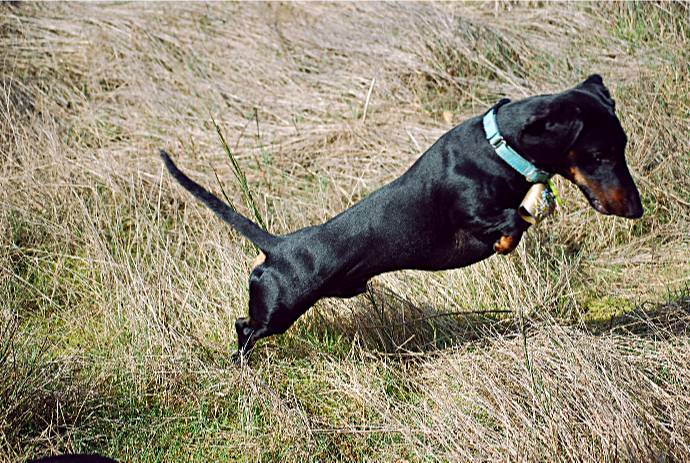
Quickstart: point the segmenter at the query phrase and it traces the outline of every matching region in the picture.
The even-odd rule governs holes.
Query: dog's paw
[[[495,242],[494,247],[495,252],[499,254],[505,255],[511,253],[517,246],[520,240],[510,235],[503,235]]]
[[[239,348],[233,352],[230,357],[231,361],[234,365],[238,367],[242,367],[248,364],[249,359],[251,351],[247,349]]]
[[[243,354],[239,351],[235,351],[231,356],[231,360],[233,364],[237,366],[241,366],[244,362]]]

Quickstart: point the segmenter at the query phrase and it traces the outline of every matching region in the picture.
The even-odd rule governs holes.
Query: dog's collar
[[[546,183],[553,175],[536,167],[510,147],[502,136],[499,131],[495,113],[496,109],[495,107],[486,113],[482,120],[486,138],[495,150],[496,154],[527,179],[530,183]]]

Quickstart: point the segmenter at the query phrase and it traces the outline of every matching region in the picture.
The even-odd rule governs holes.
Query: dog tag
[[[522,219],[533,225],[540,223],[544,219],[554,212],[556,204],[556,199],[551,189],[545,183],[535,183],[528,191],[518,208],[518,212]]]

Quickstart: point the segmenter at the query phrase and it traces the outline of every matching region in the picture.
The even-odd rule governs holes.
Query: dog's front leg
[[[506,209],[503,213],[503,221],[498,229],[501,234],[500,236],[494,244],[494,251],[499,254],[506,255],[513,251],[517,247],[524,232],[529,226],[529,224],[523,220],[515,209]]]
[[[520,232],[516,234],[512,234],[502,235],[494,244],[494,249],[496,253],[504,255],[508,254],[514,250],[517,246],[521,238],[523,232]]]

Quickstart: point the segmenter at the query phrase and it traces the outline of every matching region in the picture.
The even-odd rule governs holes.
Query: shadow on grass
[[[347,305],[349,310],[332,310],[326,317],[317,315],[315,320],[305,328],[313,331],[317,337],[337,337],[348,344],[357,343],[366,350],[381,354],[409,355],[413,356],[440,350],[499,335],[520,334],[520,319],[514,311],[505,309],[456,311],[452,312],[443,311],[429,305],[419,305],[385,287],[369,285],[365,294],[358,298],[350,300]]]
[[[630,335],[663,339],[674,337],[690,335],[690,286],[686,286],[674,292],[669,292],[663,302],[646,301],[639,304],[632,310],[621,315],[615,315],[606,320],[591,321],[587,324],[587,328],[594,334],[604,334],[608,333],[622,335]]]
[[[323,349],[337,354],[339,350],[330,346],[336,342],[346,349],[353,344],[358,344],[365,350],[378,355],[415,356],[426,355],[440,350],[502,337],[516,337],[526,333],[528,337],[533,326],[547,324],[576,325],[589,334],[596,335],[624,335],[659,338],[690,335],[690,286],[678,291],[669,293],[663,302],[643,302],[627,313],[604,320],[585,321],[579,324],[573,320],[559,320],[537,316],[521,318],[520,312],[506,309],[447,312],[428,305],[418,305],[386,288],[369,286],[366,295],[350,301],[347,312],[341,309],[331,311],[326,315],[314,315],[310,322],[299,327],[300,335],[311,339],[309,349]]]

